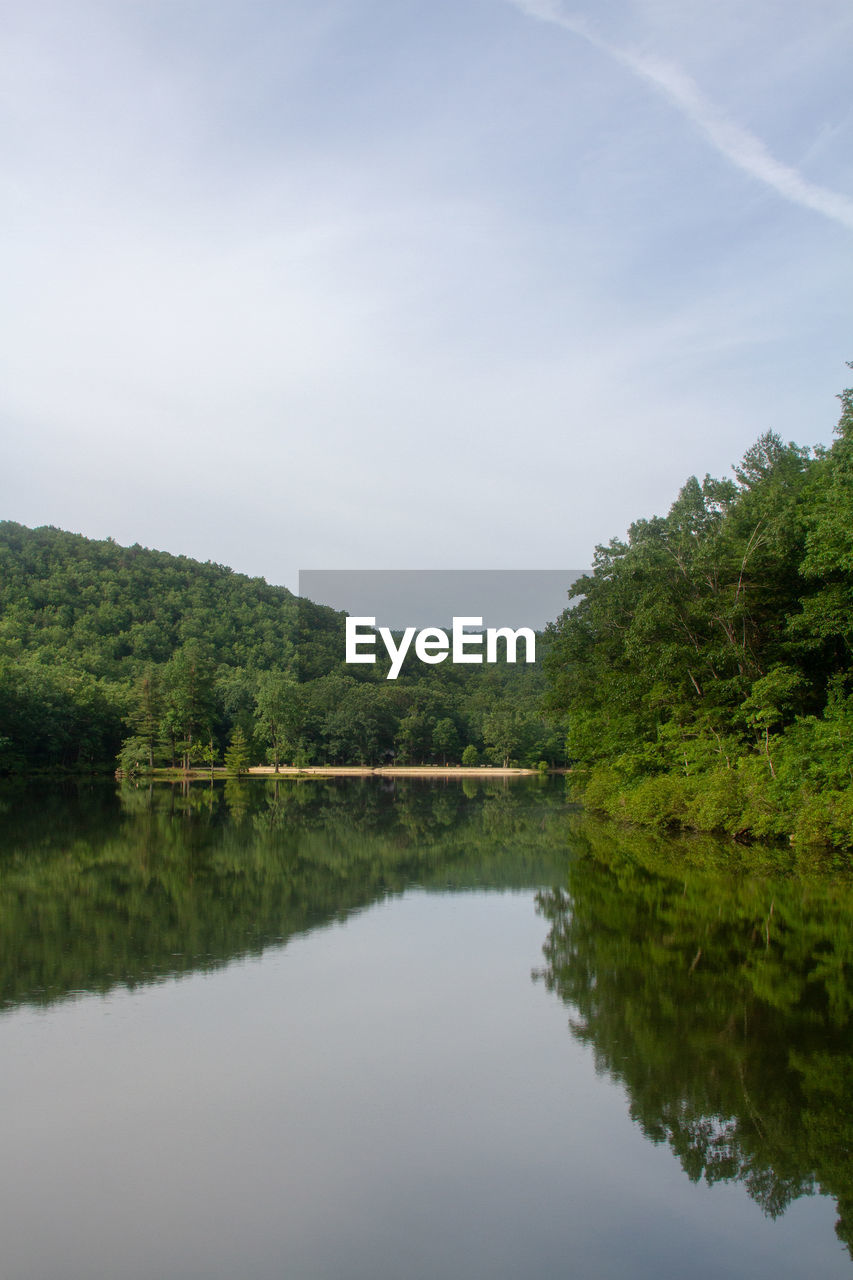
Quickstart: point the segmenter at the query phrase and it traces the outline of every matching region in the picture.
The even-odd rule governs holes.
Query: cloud
[[[557,26],[583,39],[654,87],[703,133],[709,143],[733,165],[772,189],[788,201],[821,214],[853,231],[853,200],[828,188],[809,182],[795,169],[778,160],[759,138],[728,117],[726,113],[705,95],[693,79],[673,63],[648,54],[615,46],[598,35],[583,17],[565,11],[558,0],[508,0],[513,6],[528,17]]]
[[[534,18],[555,21],[586,0],[527,0],[528,35],[578,41],[590,110],[555,119],[553,90],[562,91],[561,58],[527,59],[516,10],[493,8],[489,25],[477,6],[402,6],[389,33],[385,7],[311,0],[246,13],[236,0],[214,0],[215,23],[186,5],[107,6],[83,0],[68,19],[60,0],[34,0],[16,9],[16,37],[0,49],[0,94],[8,108],[0,167],[5,339],[0,355],[0,420],[5,428],[0,513],[28,524],[48,523],[218,560],[293,585],[298,565],[587,564],[592,544],[624,531],[631,519],[665,509],[691,471],[721,473],[769,425],[788,438],[828,439],[837,414],[833,394],[844,371],[847,300],[834,236],[814,217],[769,236],[737,207],[709,220],[706,171],[648,173],[633,149],[648,140],[643,122],[620,129],[609,93],[595,95],[605,67],[639,91],[639,80],[580,18],[565,32],[531,26]],[[763,4],[746,41],[732,0],[723,2],[730,21],[713,23],[717,54],[737,38],[745,62],[762,43],[775,70],[792,37]],[[803,19],[817,38],[809,66],[827,92],[809,100],[815,137],[843,89],[844,62],[815,18]],[[631,0],[654,20],[672,21],[672,0]],[[846,164],[841,136],[830,140],[820,164]]]

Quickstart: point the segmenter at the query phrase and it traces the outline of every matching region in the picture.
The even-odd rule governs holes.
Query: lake
[[[254,780],[206,786],[6,783],[0,791],[0,1056],[4,1096],[0,1176],[3,1280],[181,1279],[470,1280],[481,1277],[849,1277],[853,1221],[853,889],[848,873],[819,855],[617,829],[568,804],[562,779],[515,781]]]

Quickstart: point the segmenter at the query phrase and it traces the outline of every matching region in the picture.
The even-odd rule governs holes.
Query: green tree
[[[211,660],[197,644],[189,644],[181,648],[167,664],[164,676],[166,689],[164,726],[181,758],[183,770],[187,771],[209,737],[213,725],[215,706],[213,690],[214,670]]]
[[[292,758],[297,750],[304,723],[302,688],[288,673],[271,671],[261,674],[255,699],[256,723],[259,737],[269,746],[270,761],[278,773],[284,753],[288,752]]]
[[[399,721],[395,739],[398,757],[402,763],[424,762],[430,755],[434,722],[423,712],[413,710]]]
[[[446,717],[437,721],[432,734],[432,748],[442,759],[443,765],[447,764],[448,755],[452,758],[458,756],[460,747],[459,734],[453,721]]]
[[[134,683],[132,705],[126,721],[132,732],[132,740],[136,745],[130,754],[137,754],[147,761],[147,767],[153,770],[161,742],[164,711],[164,698],[161,678],[157,669],[149,664]]]
[[[248,770],[250,761],[247,738],[239,724],[233,731],[229,745],[226,749],[224,758],[226,771],[230,775],[239,776]]]

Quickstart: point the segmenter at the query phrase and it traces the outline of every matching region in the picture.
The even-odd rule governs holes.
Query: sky
[[[665,512],[689,475],[725,475],[763,430],[806,444],[830,443],[853,354],[849,275],[853,254],[853,8],[844,0],[601,0],[572,5],[543,0],[9,0],[0,17],[0,448],[0,517],[209,559],[295,588],[299,569],[580,568],[635,519]]]

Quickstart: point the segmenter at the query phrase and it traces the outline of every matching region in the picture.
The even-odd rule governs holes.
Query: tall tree
[[[270,671],[260,675],[255,701],[256,723],[259,737],[269,746],[270,760],[277,773],[286,751],[292,757],[297,748],[304,723],[304,706],[303,689],[289,673]]]
[[[181,648],[167,664],[164,676],[166,691],[164,723],[180,756],[185,771],[189,769],[196,751],[201,749],[209,739],[215,712],[215,704],[213,691],[214,669],[212,661],[200,646],[190,642]]]
[[[157,669],[149,664],[135,682],[133,690],[133,702],[126,721],[146,758],[149,768],[154,769],[155,759],[162,736],[162,725],[164,713],[164,694],[161,677]]]

